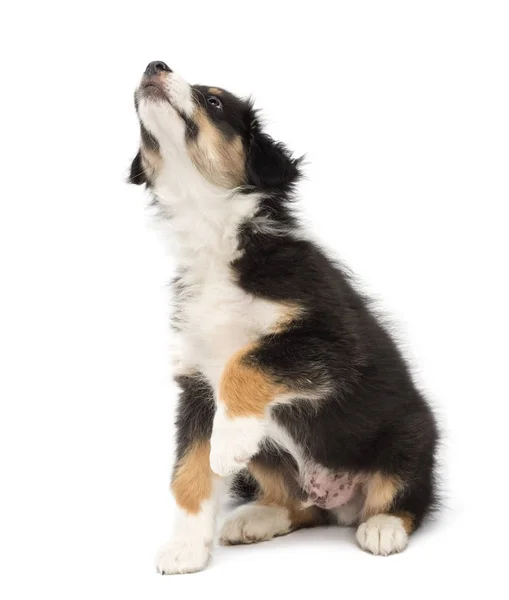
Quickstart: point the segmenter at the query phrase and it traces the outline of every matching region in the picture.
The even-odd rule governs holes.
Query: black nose
[[[171,72],[171,69],[164,62],[160,61],[154,61],[149,63],[145,70],[145,74],[148,76],[152,76],[157,74],[158,72],[163,71]]]

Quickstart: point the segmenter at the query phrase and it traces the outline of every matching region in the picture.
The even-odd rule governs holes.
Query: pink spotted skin
[[[331,509],[340,507],[346,505],[352,498],[356,490],[356,483],[351,474],[343,472],[333,472],[319,465],[313,465],[305,469],[303,479],[303,488],[308,496],[309,502],[314,504],[324,509]]]

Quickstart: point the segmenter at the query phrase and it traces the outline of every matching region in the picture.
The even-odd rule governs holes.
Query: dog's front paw
[[[157,571],[163,575],[189,573],[200,571],[206,566],[210,556],[210,547],[201,540],[175,539],[169,542],[160,549],[157,555],[156,562]]]
[[[265,425],[263,420],[255,417],[242,417],[230,419],[226,417],[222,408],[218,407],[214,422],[211,440],[210,465],[213,472],[222,477],[227,476],[245,467],[247,462],[258,452],[261,441],[265,434]]]

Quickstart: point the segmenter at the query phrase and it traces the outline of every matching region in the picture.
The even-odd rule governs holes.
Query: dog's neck
[[[179,160],[173,155],[157,178],[153,191],[157,203],[158,220],[165,230],[165,236],[169,239],[171,250],[178,262],[180,268],[188,270],[213,271],[228,269],[230,264],[239,256],[238,235],[241,225],[252,219],[259,208],[260,195],[255,192],[248,193],[221,188],[207,181],[190,161]]]

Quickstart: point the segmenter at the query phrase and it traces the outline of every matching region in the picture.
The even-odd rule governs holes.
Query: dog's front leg
[[[264,438],[269,435],[271,411],[276,405],[290,403],[297,399],[306,399],[312,403],[324,396],[330,388],[330,375],[317,356],[316,346],[309,342],[309,334],[307,329],[300,330],[298,325],[290,323],[287,330],[281,329],[276,333],[264,337],[233,355],[227,363],[221,377],[211,440],[210,464],[213,471],[221,476],[229,475],[244,467],[258,451]]]
[[[222,477],[226,477],[247,466],[248,461],[258,452],[262,440],[265,436],[266,422],[263,416],[233,416],[229,413],[227,404],[219,400],[214,423],[211,441],[210,464],[214,473]]]
[[[212,472],[210,466],[210,439],[214,409],[213,390],[199,374],[176,378],[181,388],[177,421],[177,459],[173,473],[171,487],[177,506],[177,512],[171,539],[159,552],[157,558],[157,570],[163,574],[186,573],[202,570],[207,563],[210,556],[214,532],[217,498],[220,491],[221,482]]]
[[[211,440],[210,464],[213,471],[222,477],[228,476],[246,466],[250,459],[258,452],[261,443],[267,432],[267,419],[271,404],[276,401],[279,393],[283,391],[281,386],[273,381],[270,375],[256,363],[255,358],[258,347],[250,346],[233,355],[226,365],[221,378]]]

